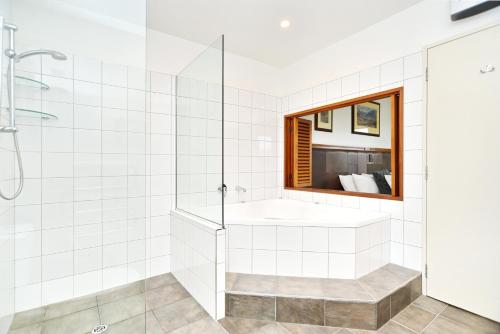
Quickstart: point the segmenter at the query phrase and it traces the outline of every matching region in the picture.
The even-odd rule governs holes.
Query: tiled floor
[[[225,333],[221,326],[208,315],[203,309],[177,281],[170,273],[96,294],[83,297],[16,314],[9,334],[87,334],[98,324],[108,324],[107,334],[158,334],[171,333],[175,334],[188,333]]]
[[[95,295],[88,296],[53,305],[16,314],[10,334],[88,334],[95,325],[102,323],[110,326],[105,334],[222,334],[226,333],[235,334],[364,334],[372,333],[393,334],[413,334],[417,333],[436,334],[500,334],[500,324],[491,321],[423,296],[419,298],[378,331],[371,331],[295,324],[236,318],[225,318],[218,323],[214,321],[176,280],[172,275],[166,274]]]
[[[224,318],[220,322],[230,334],[370,334],[413,334],[417,333],[432,334],[500,334],[500,324],[448,305],[428,297],[421,296],[389,322],[377,331],[362,330],[352,329],[282,323],[271,321],[236,318]]]

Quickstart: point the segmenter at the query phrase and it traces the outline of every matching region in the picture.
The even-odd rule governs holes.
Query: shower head
[[[64,54],[58,51],[54,50],[42,49],[37,49],[39,50],[34,50],[28,51],[21,53],[15,57],[16,61],[20,61],[22,59],[30,56],[41,55],[50,55],[53,59],[62,61],[67,60],[67,56]]]

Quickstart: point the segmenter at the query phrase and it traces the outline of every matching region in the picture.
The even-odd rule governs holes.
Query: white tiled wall
[[[173,192],[172,117],[172,77],[158,73],[147,73],[142,69],[107,63],[75,55],[63,62],[40,56],[18,64],[19,74],[42,81],[51,87],[47,91],[31,85],[20,85],[18,91],[18,107],[31,108],[56,115],[58,120],[48,119],[18,114],[19,136],[25,171],[25,187],[21,196],[15,201],[16,235],[16,310],[23,310],[138,280],[148,276],[170,271],[170,214]]]
[[[227,271],[233,272],[269,275],[354,279],[364,275],[388,263],[390,259],[390,221],[388,220],[357,228],[337,228],[298,226],[274,225],[270,226],[254,225],[228,225],[227,230]]]
[[[225,230],[220,229],[218,225],[204,221],[186,214],[175,211],[172,214],[172,272],[178,280],[205,309],[214,319],[222,319],[225,315]]]
[[[283,192],[283,197],[318,202],[322,202],[346,207],[367,209],[391,213],[391,245],[390,250],[391,262],[421,271],[422,264],[423,200],[423,108],[422,104],[424,79],[421,53],[416,53],[340,78],[335,78],[320,85],[303,90],[282,98],[282,113],[285,114],[307,109],[312,107],[385,90],[396,87],[404,86],[404,201],[382,200],[348,196],[314,194],[302,192],[287,191]],[[283,143],[282,136],[278,136],[278,174],[283,174]],[[283,124],[280,120],[278,134],[283,132]],[[278,178],[279,185],[283,186],[282,178]]]

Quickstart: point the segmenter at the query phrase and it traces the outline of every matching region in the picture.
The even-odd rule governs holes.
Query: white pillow
[[[357,190],[354,183],[352,175],[339,175],[340,181],[345,191],[351,191],[356,192]]]
[[[379,193],[378,187],[377,186],[373,178],[373,176],[367,175],[363,175],[353,174],[353,178],[355,186],[358,192],[369,193]]]
[[[392,175],[390,174],[388,175],[384,175],[386,181],[391,188],[392,190]]]

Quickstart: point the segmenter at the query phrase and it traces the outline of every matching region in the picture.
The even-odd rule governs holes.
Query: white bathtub
[[[390,215],[385,213],[364,211],[356,209],[340,208],[328,205],[289,200],[275,199],[225,205],[225,224],[227,229],[226,270],[232,272],[292,276],[343,278],[358,278],[388,263],[390,258]],[[216,217],[221,214],[220,207],[211,207],[198,211],[199,216]]]

